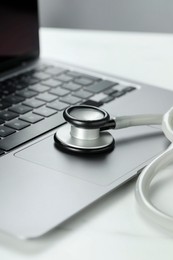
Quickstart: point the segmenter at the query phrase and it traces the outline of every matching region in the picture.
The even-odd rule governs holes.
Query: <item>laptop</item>
[[[64,127],[65,122],[62,115],[64,109],[71,105],[80,104],[88,104],[102,107],[113,116],[145,113],[163,113],[172,106],[173,96],[172,92],[109,75],[104,74],[61,63],[43,60],[39,59],[38,14],[37,0],[23,1],[18,0],[14,1],[0,1],[0,15],[1,19],[0,28],[1,39],[0,44],[0,213],[0,231],[22,239],[36,238],[53,229],[132,178],[139,174],[142,168],[146,166],[152,159],[168,147],[169,143],[164,137],[159,127],[151,126],[138,127],[114,131],[112,133],[115,139],[115,149],[110,153],[97,155],[90,157],[64,153],[56,148],[53,137],[58,127]]]

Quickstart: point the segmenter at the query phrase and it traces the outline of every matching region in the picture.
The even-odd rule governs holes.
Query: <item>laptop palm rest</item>
[[[108,186],[121,177],[131,171],[143,166],[149,160],[167,148],[168,143],[159,129],[145,126],[114,131],[112,133],[115,139],[115,149],[111,152],[107,154],[88,156],[82,156],[67,154],[58,150],[54,145],[53,134],[43,140],[20,151],[15,154],[16,157],[20,158],[56,171],[61,173],[75,177],[87,182],[102,186]]]

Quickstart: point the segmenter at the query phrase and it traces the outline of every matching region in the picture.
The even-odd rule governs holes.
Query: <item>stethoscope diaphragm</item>
[[[109,114],[105,111],[101,109],[92,106],[84,105],[74,106],[69,107],[64,111],[63,115],[68,124],[62,127],[59,127],[57,131],[54,136],[54,138],[57,148],[64,151],[69,152],[75,152],[83,154],[89,153],[88,154],[108,152],[114,149],[114,143],[115,145],[114,139],[112,135],[106,131],[102,131],[102,127],[105,130],[106,125],[110,122],[110,118]]]

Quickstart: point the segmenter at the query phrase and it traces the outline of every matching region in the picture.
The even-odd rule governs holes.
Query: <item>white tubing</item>
[[[139,177],[136,184],[136,193],[135,191],[137,201],[140,206],[143,210],[153,221],[170,230],[173,231],[173,217],[166,214],[154,206],[151,202],[149,197],[149,193],[150,185],[153,179],[157,174],[160,170],[165,168],[173,162],[173,107],[164,115],[142,115],[126,116],[116,117],[116,129],[119,129],[133,126],[146,125],[162,125],[163,132],[167,138],[172,143],[167,150],[150,163],[142,172]]]
[[[142,115],[126,116],[116,117],[116,129],[119,129],[133,126],[146,125],[161,125],[162,121],[162,119],[163,115],[153,115],[149,114],[151,115]]]
[[[173,146],[172,144],[169,148],[154,160],[143,170],[138,179],[136,185],[136,197],[137,201],[140,206],[148,215],[153,221],[170,230],[173,231],[173,217],[166,214],[154,206],[151,202],[149,197],[149,193],[150,185],[153,179],[158,172],[160,170],[167,167],[173,162]],[[173,108],[172,108],[163,116],[162,125],[162,129],[166,137],[172,142],[173,142]]]
[[[173,149],[169,149],[166,151],[157,158],[143,170],[138,179],[136,185],[136,198],[138,203],[144,212],[145,213],[156,223],[162,226],[167,229],[173,231],[173,217],[170,216],[166,214],[160,210],[152,204],[148,195],[149,193],[150,185],[153,179],[158,173],[159,169],[166,168],[171,162],[172,164],[173,154]]]

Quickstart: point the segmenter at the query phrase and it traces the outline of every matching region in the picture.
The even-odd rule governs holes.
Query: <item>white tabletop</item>
[[[0,259],[5,260],[23,260],[27,259],[38,260],[58,259],[65,260],[91,259],[98,260],[112,259],[125,260],[146,260],[150,259],[155,260],[162,260],[173,259],[173,235],[150,222],[138,209],[135,199],[134,192],[136,179],[122,186],[116,191],[112,192],[109,196],[84,211],[54,231],[43,237],[37,240],[27,241],[22,241],[0,234]],[[40,34],[41,44],[41,56],[45,58],[51,58],[81,66],[137,80],[166,88],[173,89],[173,35],[127,33],[113,32],[103,32],[72,30],[42,29]],[[173,215],[172,199],[173,195],[173,185],[171,167],[159,178],[153,196],[153,201],[161,208]],[[164,185],[160,186],[160,179],[164,179]]]

